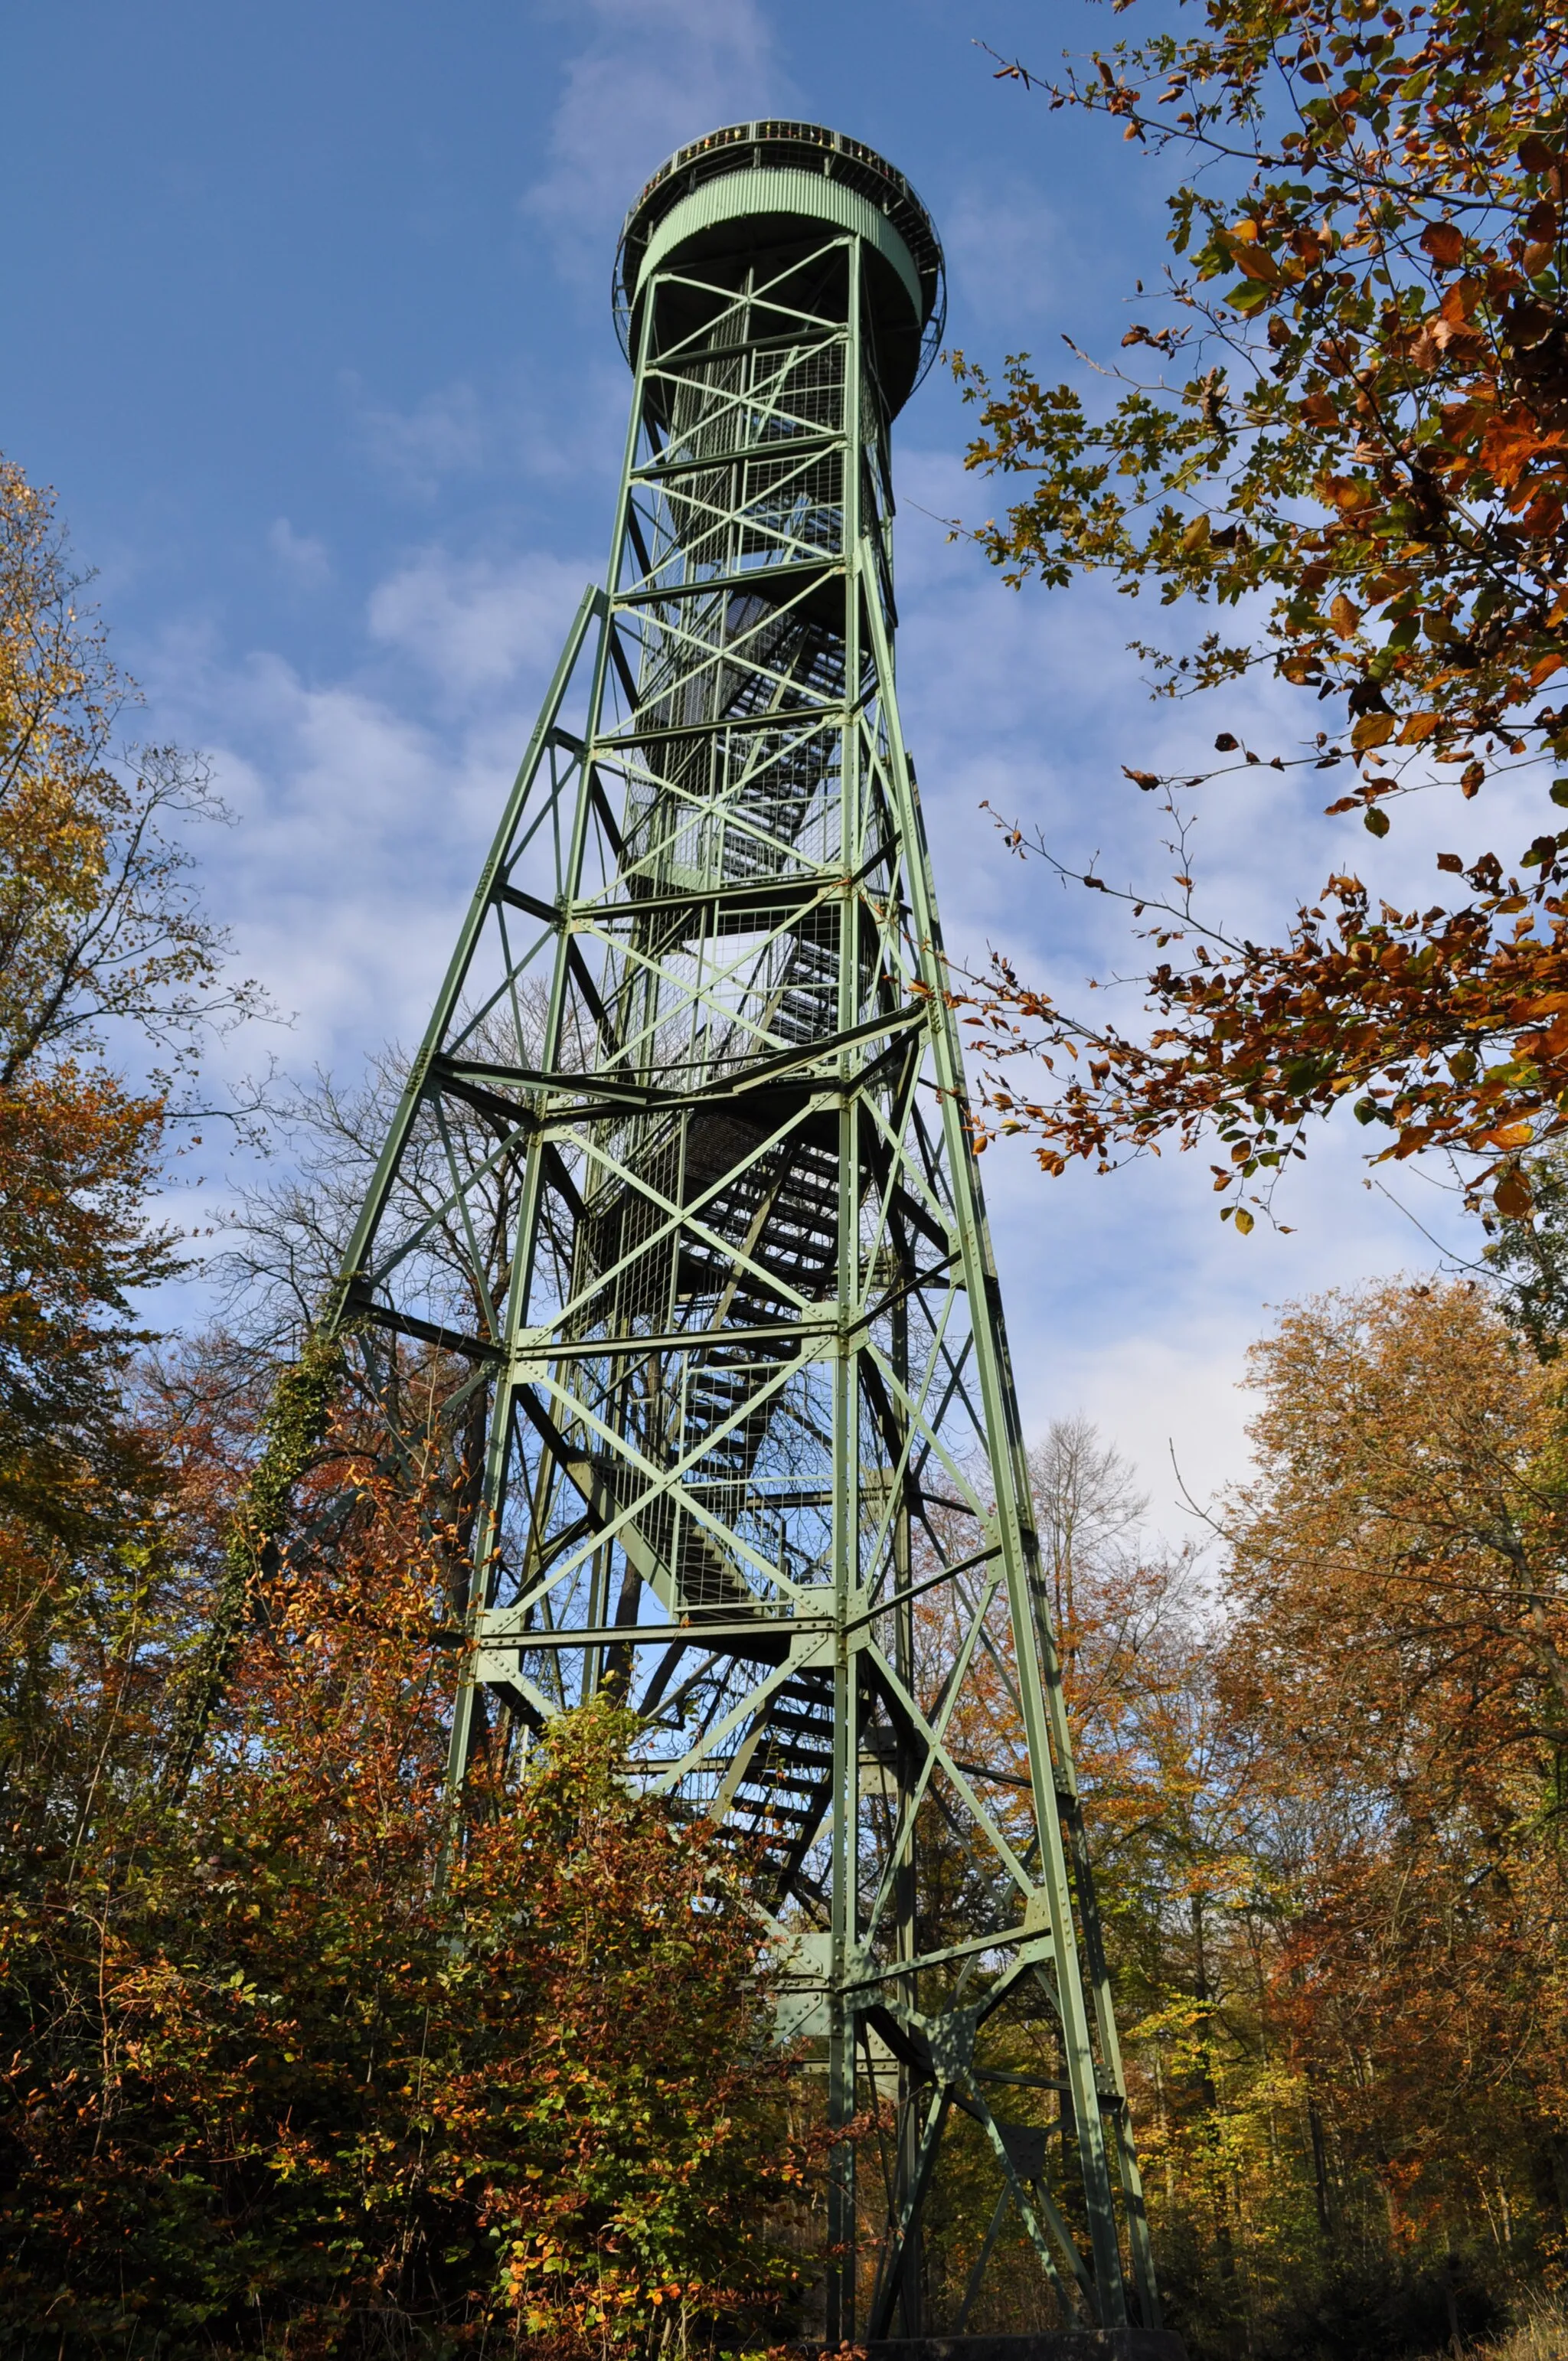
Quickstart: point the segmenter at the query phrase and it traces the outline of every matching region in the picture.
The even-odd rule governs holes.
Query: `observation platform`
[[[777,253],[806,234],[836,231],[858,236],[866,255],[877,378],[891,417],[927,372],[941,343],[947,295],[942,250],[930,214],[905,175],[872,148],[821,125],[769,119],[725,126],[677,150],[649,181],[628,213],[617,253],[612,291],[618,334],[630,359],[634,356],[641,322],[641,297],[653,272],[704,266],[720,256],[734,265]]]

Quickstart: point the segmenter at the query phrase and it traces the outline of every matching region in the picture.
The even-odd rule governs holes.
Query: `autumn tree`
[[[1272,2304],[1312,2261],[1315,2243],[1307,2112],[1300,2089],[1274,2050],[1266,2020],[1266,1898],[1259,1880],[1270,1793],[1257,1779],[1255,1738],[1228,1716],[1220,1687],[1221,1642],[1204,1567],[1193,1552],[1171,1549],[1147,1529],[1147,1501],[1125,1456],[1082,1415],[1054,1421],[1028,1452],[1031,1502],[1063,1675],[1085,1838],[1117,2015],[1165,2304],[1199,2354],[1258,2353]],[[948,1730],[956,1758],[985,1785],[989,1806],[1021,1848],[1028,1842],[1029,1752],[1017,1700],[1011,1628],[1003,1620],[976,1657]],[[973,1866],[932,1817],[923,1892],[922,1948],[959,1939],[990,1898],[972,1890]],[[948,2245],[960,2257],[977,2250],[991,2201],[984,2181],[946,2192]],[[1025,2078],[1060,2073],[1049,2016],[1015,2029],[1006,2068]],[[947,1595],[924,1606],[918,1632],[934,1682],[963,1639]],[[1071,2137],[1066,2115],[1050,2122],[1050,2137]]]
[[[1201,0],[1198,25],[1118,41],[1051,79],[1025,61],[997,61],[1014,85],[1119,125],[1130,156],[1179,156],[1191,170],[1169,192],[1167,265],[1156,293],[1138,299],[1119,355],[1095,360],[1106,399],[1047,379],[1021,353],[994,379],[959,355],[955,367],[980,419],[968,465],[998,477],[1013,504],[979,536],[1009,579],[1064,587],[1091,573],[1214,620],[1185,648],[1139,647],[1167,694],[1182,696],[1262,675],[1310,701],[1295,730],[1278,703],[1279,743],[1256,749],[1221,730],[1222,769],[1294,769],[1382,838],[1409,796],[1473,799],[1519,775],[1535,810],[1475,858],[1447,851],[1412,909],[1377,901],[1343,855],[1325,851],[1326,883],[1304,879],[1295,922],[1277,943],[1245,940],[1202,907],[1189,862],[1171,884],[1126,892],[1149,951],[1146,1032],[1129,1031],[1060,1007],[1003,959],[979,985],[993,1121],[1031,1134],[1047,1170],[1078,1155],[1103,1165],[1166,1140],[1219,1142],[1223,1213],[1245,1229],[1312,1118],[1345,1099],[1386,1158],[1437,1148],[1461,1153],[1506,1213],[1528,1202],[1519,1151],[1568,1126],[1567,704],[1537,703],[1568,660],[1568,303],[1562,266],[1568,130],[1563,94],[1568,22],[1541,0]],[[1127,776],[1181,815],[1212,773],[1179,780],[1127,765]]]
[[[175,1268],[178,1246],[148,1210],[182,1076],[190,1078],[203,1031],[256,1005],[256,994],[225,978],[223,939],[200,909],[185,828],[222,815],[202,765],[170,748],[137,749],[125,737],[135,693],[114,666],[46,495],[10,463],[0,463],[0,1856],[11,1871],[13,1840],[79,1842],[93,1807],[147,1769],[159,1741],[143,1708],[148,1664],[163,1651],[177,1651],[201,1610],[170,1511],[179,1463],[159,1410],[140,1390],[145,1294]]]
[[[1309,2081],[1321,2128],[1317,2160],[1326,2233],[1343,2249],[1477,2244],[1521,2272],[1559,2252],[1568,2227],[1568,1995],[1562,1971],[1563,1744],[1568,1736],[1568,1538],[1563,1385],[1502,1323],[1486,1290],[1464,1282],[1387,1285],[1294,1306],[1255,1354],[1257,1475],[1233,1503],[1223,1686],[1232,1726],[1252,1733],[1279,1813],[1277,1836],[1260,1828],[1259,1861],[1274,1861],[1269,2004],[1294,2069]]]
[[[109,660],[102,629],[78,604],[83,578],[72,569],[50,502],[13,464],[0,461],[0,1517],[33,1548],[104,1533],[118,1519],[122,1499],[150,1480],[144,1439],[122,1409],[122,1385],[138,1332],[129,1300],[173,1268],[173,1241],[146,1216],[146,1199],[159,1165],[176,1075],[189,1071],[203,1029],[255,1005],[255,994],[225,979],[222,938],[201,913],[184,829],[222,814],[203,766],[168,747],[136,750],[123,741],[135,694]],[[126,1060],[142,1064],[140,1079],[126,1079]]]
[[[785,2061],[772,2045],[761,1930],[712,1832],[630,1792],[621,1776],[634,1719],[607,1699],[554,1727],[513,1782],[494,1790],[439,1881],[450,1832],[441,1788],[454,1658],[446,1635],[441,1559],[420,1508],[360,1457],[355,1521],[312,1550],[303,1506],[288,1558],[262,1579],[261,1606],[178,1815],[148,1785],[100,1803],[70,1847],[35,1829],[0,1927],[0,2315],[6,2349],[22,2355],[337,2353],[450,2352],[491,2339],[560,2356],[653,2354],[753,2331],[791,2298],[797,2264],[773,2241],[767,2215],[801,2168],[785,2120]]]
[[[1043,1561],[1073,1579],[1059,1634],[1075,1757],[1163,2293],[1191,2349],[1214,2361],[1435,2350],[1454,2316],[1471,2334],[1543,2263],[1555,2235],[1556,2092],[1564,2059],[1555,1972],[1555,1625],[1564,1612],[1558,1536],[1560,1407],[1534,1356],[1498,1317],[1488,1290],[1463,1285],[1297,1306],[1258,1353],[1257,1478],[1222,1513],[1206,1558],[1170,1551],[1151,1535],[1126,1462],[1081,1419],[1058,1422],[1030,1455]],[[997,1662],[970,1683],[951,1736],[965,1763],[987,1769],[1000,1817],[1028,1761],[1000,1637]],[[1029,2029],[1008,2063],[1024,2074],[1048,2072],[1049,2040]],[[955,2246],[984,2225],[949,2221]],[[935,1663],[951,1638],[927,1632]]]

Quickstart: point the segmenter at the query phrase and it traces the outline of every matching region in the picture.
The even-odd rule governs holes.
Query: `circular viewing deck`
[[[931,365],[946,322],[943,254],[930,214],[905,175],[872,148],[820,125],[765,119],[720,128],[676,151],[649,181],[627,214],[618,250],[613,284],[614,313],[623,349],[631,357],[640,294],[652,270],[679,262],[745,258],[809,227],[857,234],[872,254],[884,357],[883,390],[892,410],[899,408]]]

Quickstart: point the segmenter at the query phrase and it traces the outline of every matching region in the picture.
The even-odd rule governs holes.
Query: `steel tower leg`
[[[1014,2215],[1036,2276],[1038,2322],[1157,2324],[1155,2290],[1004,1333],[916,786],[900,729],[894,680],[889,427],[933,333],[940,251],[908,184],[868,151],[805,126],[753,126],[683,151],[633,209],[620,263],[636,385],[607,588],[585,594],[360,1218],[329,1323],[435,1422],[488,1420],[464,1686],[452,1733],[452,1792],[459,1799],[485,1699],[504,1741],[614,1683],[641,1717],[644,1742],[628,1774],[713,1816],[744,1849],[785,1971],[784,2025],[822,2072],[829,2124],[883,2114],[883,2168],[839,2142],[829,2182],[828,2337],[911,2335],[985,2309],[981,2266]],[[947,2207],[947,2278],[921,2258],[920,2230],[951,2158],[988,2180],[970,2235]],[[1074,2137],[1047,2157],[1058,2099]]]

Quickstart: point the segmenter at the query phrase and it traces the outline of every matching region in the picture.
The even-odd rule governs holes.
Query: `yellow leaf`
[[[1245,1207],[1238,1207],[1234,1216],[1234,1227],[1244,1235],[1251,1233],[1255,1225],[1254,1217]]]
[[[1396,726],[1395,717],[1387,714],[1369,714],[1362,717],[1356,723],[1352,734],[1352,747],[1358,752],[1386,744],[1393,736]]]

